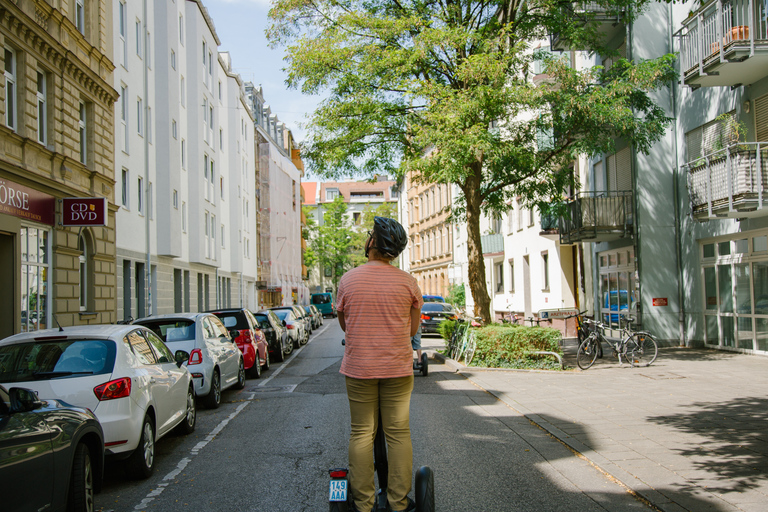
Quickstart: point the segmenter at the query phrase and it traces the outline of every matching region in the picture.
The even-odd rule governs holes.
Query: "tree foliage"
[[[397,219],[397,211],[395,203],[381,203],[375,206],[367,202],[362,213],[360,225],[353,235],[353,245],[352,264],[354,268],[367,262],[364,249],[365,243],[368,237],[368,233],[373,229],[375,216]]]
[[[454,219],[467,221],[468,239],[469,283],[475,303],[475,314],[490,319],[490,301],[485,285],[485,266],[480,243],[480,220],[483,213],[507,211],[511,198],[521,196],[528,207],[561,198],[565,189],[576,185],[568,164],[577,156],[612,152],[617,139],[629,140],[642,153],[661,137],[669,122],[662,109],[653,103],[651,93],[675,78],[672,55],[635,63],[619,57],[615,48],[608,45],[593,22],[597,11],[576,9],[579,3],[557,0],[276,0],[270,12],[272,24],[267,33],[273,43],[287,46],[288,84],[307,93],[329,95],[311,116],[302,153],[313,172],[324,177],[409,173],[420,183],[456,183],[463,195],[453,209]],[[574,69],[565,57],[545,56],[533,49],[551,34],[613,60],[612,66]],[[631,22],[651,0],[596,0],[590,3]],[[541,59],[552,81],[535,87],[530,80],[535,59]]]
[[[307,227],[309,238],[309,249],[321,269],[330,269],[333,288],[337,289],[339,280],[345,271],[352,267],[352,250],[354,246],[354,232],[346,215],[347,207],[342,196],[337,196],[332,202],[323,204],[322,218],[319,224],[314,221],[309,222],[311,216],[307,215],[308,220]]]

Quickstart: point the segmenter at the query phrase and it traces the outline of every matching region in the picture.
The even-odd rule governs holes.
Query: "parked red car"
[[[268,371],[270,364],[267,340],[257,321],[249,310],[242,308],[237,309],[227,309],[210,311],[219,318],[235,340],[236,344],[243,354],[244,366],[249,375],[254,378],[260,378],[262,369]]]

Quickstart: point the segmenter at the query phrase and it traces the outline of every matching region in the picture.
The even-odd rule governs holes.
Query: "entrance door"
[[[7,269],[15,269],[11,271],[0,272],[0,290],[15,290],[14,281],[16,274],[14,239],[14,235],[7,233],[0,233],[0,268]],[[15,319],[16,312],[15,301],[17,292],[0,294],[0,318],[7,319]],[[14,326],[16,322],[12,320],[0,322],[0,340],[14,333]]]

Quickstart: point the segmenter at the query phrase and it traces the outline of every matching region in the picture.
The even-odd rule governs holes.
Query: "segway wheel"
[[[434,476],[430,467],[426,466],[421,466],[416,473],[415,484],[416,512],[435,512],[434,485]]]
[[[423,376],[427,376],[428,374],[428,358],[426,353],[423,353],[421,359],[421,365],[420,363],[421,372]]]

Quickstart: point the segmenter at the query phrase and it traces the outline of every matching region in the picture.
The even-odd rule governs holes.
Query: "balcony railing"
[[[768,75],[768,22],[766,18],[766,3],[761,0],[710,0],[683,22],[683,26],[676,34],[680,40],[680,55],[683,83],[692,87],[705,86],[732,86],[741,84],[749,85]]]
[[[481,236],[481,245],[482,251],[484,255],[502,253],[504,252],[504,245],[503,234],[493,234],[485,235]]]
[[[583,241],[598,242],[620,239],[631,235],[633,231],[634,220],[633,203],[633,195],[631,191],[613,191],[593,192],[580,192],[576,199],[569,201],[566,205],[566,215],[559,218],[560,244],[570,244]]]
[[[590,24],[594,24],[598,32],[603,36],[606,42],[611,39],[625,28],[624,23],[624,9],[619,7],[612,11],[608,11],[605,6],[592,2],[574,2],[569,5],[572,12],[573,23]],[[561,37],[561,34],[551,34],[550,39],[550,44],[552,49],[557,51],[574,50],[587,50],[588,48],[575,47],[573,42]]]
[[[681,168],[688,172],[688,186],[692,210],[695,217],[700,218],[768,216],[768,150],[768,142],[737,143],[687,163]]]

